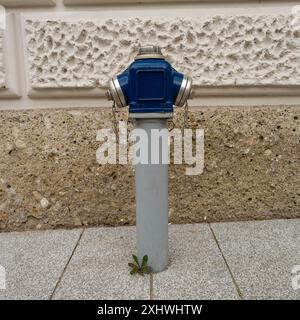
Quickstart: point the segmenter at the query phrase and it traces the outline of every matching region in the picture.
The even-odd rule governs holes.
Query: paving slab
[[[40,231],[17,233],[19,232],[7,233],[0,233],[0,265],[5,268],[6,278],[6,290],[0,290],[0,300],[21,300],[49,299],[74,249],[82,231],[78,229],[69,231],[60,230],[52,231]]]
[[[292,220],[280,220],[248,222],[216,223],[211,225],[227,262],[241,291],[243,298],[248,299],[300,299],[300,219]],[[296,272],[292,275],[293,267],[299,265],[298,282],[299,289],[294,291],[292,283],[297,284]]]
[[[137,275],[133,276],[129,275],[128,261],[132,261],[132,254],[136,253],[135,240],[136,235],[134,227],[115,227],[113,228],[98,228],[86,229],[83,234],[80,242],[70,262],[62,280],[53,298],[56,299],[82,299],[101,300],[110,299],[114,300],[121,299],[150,299],[150,276],[141,277]]]
[[[168,269],[158,274],[153,275],[153,299],[240,299],[232,279],[224,261],[211,231],[207,224],[192,224],[190,225],[171,225],[169,230],[170,240],[170,259],[171,263]]]

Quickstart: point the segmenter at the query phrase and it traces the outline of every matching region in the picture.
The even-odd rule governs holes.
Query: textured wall
[[[107,109],[86,109],[76,110],[56,110],[14,111],[0,112],[0,230],[15,230],[66,227],[85,225],[118,225],[133,224],[135,220],[134,173],[130,166],[100,165],[96,163],[96,154],[99,144],[96,140],[97,129],[111,127],[110,115]],[[205,129],[205,168],[203,174],[198,176],[185,176],[185,166],[171,166],[169,173],[170,183],[170,221],[178,223],[213,221],[300,217],[299,171],[300,153],[300,107],[280,107],[267,108],[222,108],[218,109],[206,108],[191,113],[189,125],[194,128],[198,127]],[[176,126],[181,125],[182,115],[177,114],[175,118]]]
[[[154,42],[161,45],[168,59],[180,70],[191,75],[198,86],[206,86],[205,90],[200,89],[192,105],[229,106],[217,108],[200,107],[190,115],[190,126],[205,128],[205,169],[203,175],[191,177],[184,175],[185,166],[171,166],[169,174],[170,182],[170,220],[176,223],[211,221],[300,217],[299,206],[300,106],[300,20],[291,14],[293,5],[288,2],[239,6],[234,4],[224,6],[195,4],[185,6],[174,4],[163,6],[133,6],[133,10],[124,10],[125,6],[88,7],[86,0],[53,1],[49,0],[0,0],[0,4],[17,5],[9,8],[5,38],[0,30],[0,109],[14,109],[14,111],[0,111],[0,231],[65,227],[88,225],[116,225],[133,224],[135,219],[134,173],[131,167],[97,165],[95,153],[98,147],[96,140],[96,129],[111,126],[109,108],[94,109],[90,106],[105,105],[103,88],[108,79],[126,67],[133,58],[140,44]],[[57,108],[70,106],[74,109],[22,110],[22,108]],[[85,4],[83,8],[64,7],[65,2]],[[258,105],[262,107],[248,108],[244,105]],[[104,0],[88,0],[101,4]],[[232,104],[242,106],[233,109]],[[247,91],[242,85],[250,86]],[[175,18],[178,14],[185,18]],[[270,104],[276,107],[264,107]]]
[[[140,43],[156,43],[162,46],[167,57],[177,68],[192,76],[196,85],[214,86],[233,85],[300,85],[300,25],[292,25],[292,15],[276,15],[248,16],[217,16],[196,18],[160,19],[108,19],[104,21],[86,20],[67,21],[50,19],[27,19],[25,25],[31,84],[33,88],[86,87],[102,87],[106,85],[108,79],[126,67],[135,55]]]

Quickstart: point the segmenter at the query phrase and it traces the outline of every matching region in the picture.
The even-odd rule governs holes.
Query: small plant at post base
[[[148,256],[146,255],[143,257],[141,266],[136,255],[132,255],[134,262],[135,263],[128,263],[128,266],[133,269],[130,272],[131,275],[138,274],[142,276],[143,276],[146,274],[147,274],[151,273],[151,269],[148,265],[147,267],[148,260]]]

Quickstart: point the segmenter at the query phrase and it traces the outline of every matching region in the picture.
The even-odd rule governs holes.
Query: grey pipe
[[[168,163],[162,163],[162,151],[167,152],[168,148],[168,144],[165,139],[161,139],[161,143],[155,145],[157,151],[160,155],[159,164],[151,164],[151,129],[167,129],[167,119],[135,119],[135,128],[145,130],[148,138],[148,156],[149,164],[135,164],[135,171],[136,195],[136,213],[137,247],[137,254],[140,262],[145,254],[149,256],[148,264],[154,272],[160,272],[167,268],[168,262]]]

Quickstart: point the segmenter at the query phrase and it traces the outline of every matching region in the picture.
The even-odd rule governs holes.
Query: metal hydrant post
[[[168,164],[162,163],[162,159],[161,155],[168,149],[167,137],[163,137],[160,145],[157,140],[153,146],[155,150],[151,150],[151,131],[154,129],[162,130],[167,128],[167,119],[163,119],[155,118],[151,119],[147,118],[143,118],[135,120],[135,128],[144,130],[147,134],[148,146],[148,156],[149,164],[136,164],[135,169],[136,193],[136,215],[137,253],[140,260],[146,253],[149,258],[149,264],[155,273],[164,270],[168,264]],[[156,165],[151,163],[152,152],[156,152],[159,156],[159,161]]]
[[[160,131],[162,138],[154,140],[152,134],[153,130],[167,129],[167,119],[173,117],[173,105],[183,106],[189,97],[192,85],[191,79],[176,71],[165,59],[161,52],[160,46],[148,45],[140,48],[134,62],[122,73],[110,81],[108,94],[109,98],[115,102],[118,107],[125,107],[129,104],[129,117],[135,119],[135,128],[143,130],[144,134],[140,137],[140,143],[147,143],[148,161],[135,164],[136,204],[137,254],[140,262],[144,255],[148,255],[148,264],[154,272],[160,272],[167,268],[168,262],[168,165],[164,156],[168,153],[168,143],[167,130]],[[159,158],[158,162],[152,163],[153,158]],[[155,152],[157,157],[152,157]]]

